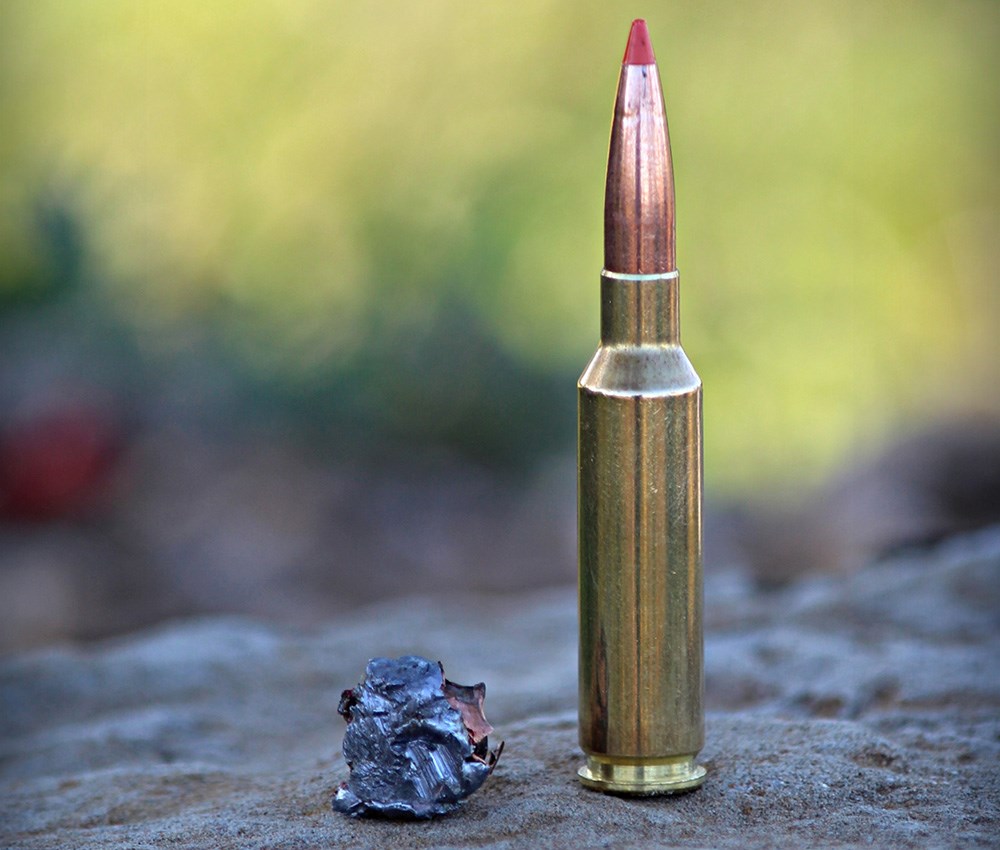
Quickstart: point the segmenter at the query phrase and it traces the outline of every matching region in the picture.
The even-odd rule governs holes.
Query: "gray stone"
[[[120,640],[18,654],[0,664],[0,845],[21,848],[111,848],[514,847],[859,847],[998,846],[1000,819],[1000,529],[991,529],[871,566],[853,575],[804,579],[781,590],[762,594],[738,571],[710,572],[706,584],[707,784],[698,792],[674,798],[625,799],[588,792],[576,782],[575,594],[569,589],[522,595],[410,600],[357,611],[319,631],[301,632],[239,618],[178,622]],[[356,682],[369,657],[411,654],[442,660],[455,680],[489,682],[489,717],[507,748],[493,776],[456,814],[428,823],[375,822],[345,818],[330,810],[329,799],[348,772],[338,748],[345,727],[335,712],[341,691]]]

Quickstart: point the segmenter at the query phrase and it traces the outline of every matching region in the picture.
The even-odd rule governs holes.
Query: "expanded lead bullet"
[[[611,134],[605,198],[605,267],[601,277],[601,338],[599,348],[578,382],[578,483],[580,656],[580,742],[587,761],[578,773],[585,786],[608,792],[646,795],[687,791],[702,784],[706,772],[695,760],[703,745],[702,505],[702,457],[701,382],[680,345],[672,162],[660,81],[645,21],[633,23],[620,75]]]

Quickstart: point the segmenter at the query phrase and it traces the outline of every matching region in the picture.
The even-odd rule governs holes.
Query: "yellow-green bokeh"
[[[231,343],[253,368],[299,380],[318,364],[350,356],[362,343],[363,317],[384,313],[387,325],[413,323],[444,298],[463,301],[515,359],[570,376],[584,364],[596,340],[604,157],[618,64],[631,16],[646,16],[660,61],[676,169],[684,340],[706,383],[706,457],[710,483],[720,491],[821,476],[862,442],[953,409],[996,405],[1000,355],[996,277],[1000,216],[998,161],[1000,8],[993,2],[913,2],[609,3],[331,2],[327,0],[4,0],[0,42],[0,288],[27,287],[47,261],[31,227],[31,205],[52,192],[69,194],[85,230],[88,272],[126,320],[141,328],[171,327],[213,311]]]

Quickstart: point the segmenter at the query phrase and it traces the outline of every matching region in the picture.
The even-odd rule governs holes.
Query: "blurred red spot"
[[[9,518],[39,520],[59,518],[76,512],[90,503],[106,481],[117,452],[118,432],[109,419],[96,411],[81,406],[48,412],[15,424],[0,434],[0,514]]]

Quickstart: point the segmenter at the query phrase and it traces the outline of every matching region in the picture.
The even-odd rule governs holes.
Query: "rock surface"
[[[0,667],[0,845],[15,848],[130,848],[495,847],[637,847],[998,846],[1000,837],[1000,529],[992,529],[882,562],[851,576],[807,579],[765,595],[737,572],[712,573],[706,585],[707,783],[701,791],[675,798],[628,800],[586,792],[576,781],[575,691],[575,596],[571,589],[521,596],[414,600],[358,611],[321,631],[299,632],[239,619],[189,621],[82,648],[57,648],[9,657]],[[455,680],[488,682],[487,713],[507,751],[485,787],[450,817],[418,824],[354,820],[331,811],[330,796],[348,771],[338,751],[344,728],[336,709],[341,690],[356,682],[370,656],[412,653],[441,659]]]

